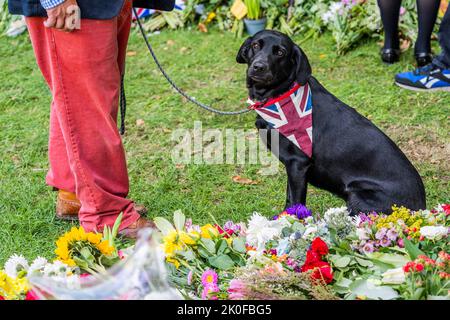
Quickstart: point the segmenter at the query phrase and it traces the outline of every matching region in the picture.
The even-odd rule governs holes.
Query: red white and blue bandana
[[[265,120],[269,123],[270,127],[276,129],[280,133],[291,141],[310,158],[312,157],[312,132],[313,128],[312,117],[312,100],[310,88],[308,84],[301,86],[295,83],[294,86],[287,92],[276,98],[270,100],[265,103],[253,103],[249,108],[254,110]]]

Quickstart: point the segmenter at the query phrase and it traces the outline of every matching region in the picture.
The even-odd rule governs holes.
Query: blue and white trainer
[[[395,76],[395,83],[399,86],[406,89],[417,91],[450,91],[450,69],[442,69],[432,63],[427,65],[410,72],[406,72],[400,73]]]

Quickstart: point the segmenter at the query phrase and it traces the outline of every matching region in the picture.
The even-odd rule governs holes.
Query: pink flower
[[[217,274],[214,270],[208,269],[210,270],[206,270],[202,275],[201,279],[202,283],[205,288],[211,286],[217,286],[218,275]]]
[[[122,250],[118,250],[118,255],[120,260],[124,260],[126,258]]]
[[[230,281],[228,291],[229,295],[229,299],[234,300],[243,300],[245,297],[245,293],[244,295],[245,289],[245,285],[242,281],[237,279],[234,279]]]
[[[400,15],[404,15],[406,12],[406,8],[405,8],[402,6],[401,5],[400,11]]]
[[[202,296],[201,296],[203,300],[218,300],[217,296],[213,295],[210,294],[214,293],[219,292],[219,289],[217,285],[216,284],[212,284],[214,285],[205,286],[202,292]]]
[[[191,285],[192,283],[193,272],[191,271],[188,273],[187,280],[188,285]]]
[[[31,291],[28,291],[26,295],[25,300],[39,300],[38,296],[36,294],[33,290],[29,290]]]
[[[404,242],[402,238],[399,238],[397,242],[397,243],[400,248],[404,248]]]

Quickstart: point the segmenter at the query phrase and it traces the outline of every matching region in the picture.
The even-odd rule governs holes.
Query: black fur
[[[426,205],[424,185],[417,171],[395,143],[366,118],[328,92],[311,74],[311,67],[305,54],[291,39],[282,33],[266,30],[258,33],[244,42],[237,56],[237,63],[248,63],[247,82],[250,99],[257,101],[265,101],[270,98],[275,97],[287,91],[295,81],[301,84],[309,83],[312,95],[313,111],[313,153],[311,159],[284,136],[279,135],[280,141],[278,158],[285,165],[288,179],[286,207],[299,203],[306,204],[307,183],[331,192],[345,200],[351,213],[376,211],[390,214],[392,205],[401,205],[414,210],[425,209]],[[267,129],[269,133],[267,137],[262,137],[271,149],[269,124],[258,115],[256,122],[257,129]]]

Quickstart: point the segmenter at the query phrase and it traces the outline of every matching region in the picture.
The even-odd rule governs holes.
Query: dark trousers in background
[[[439,38],[440,46],[442,51],[440,55],[435,57],[432,63],[441,68],[446,69],[450,68],[450,5],[449,5],[440,26],[439,33]]]

